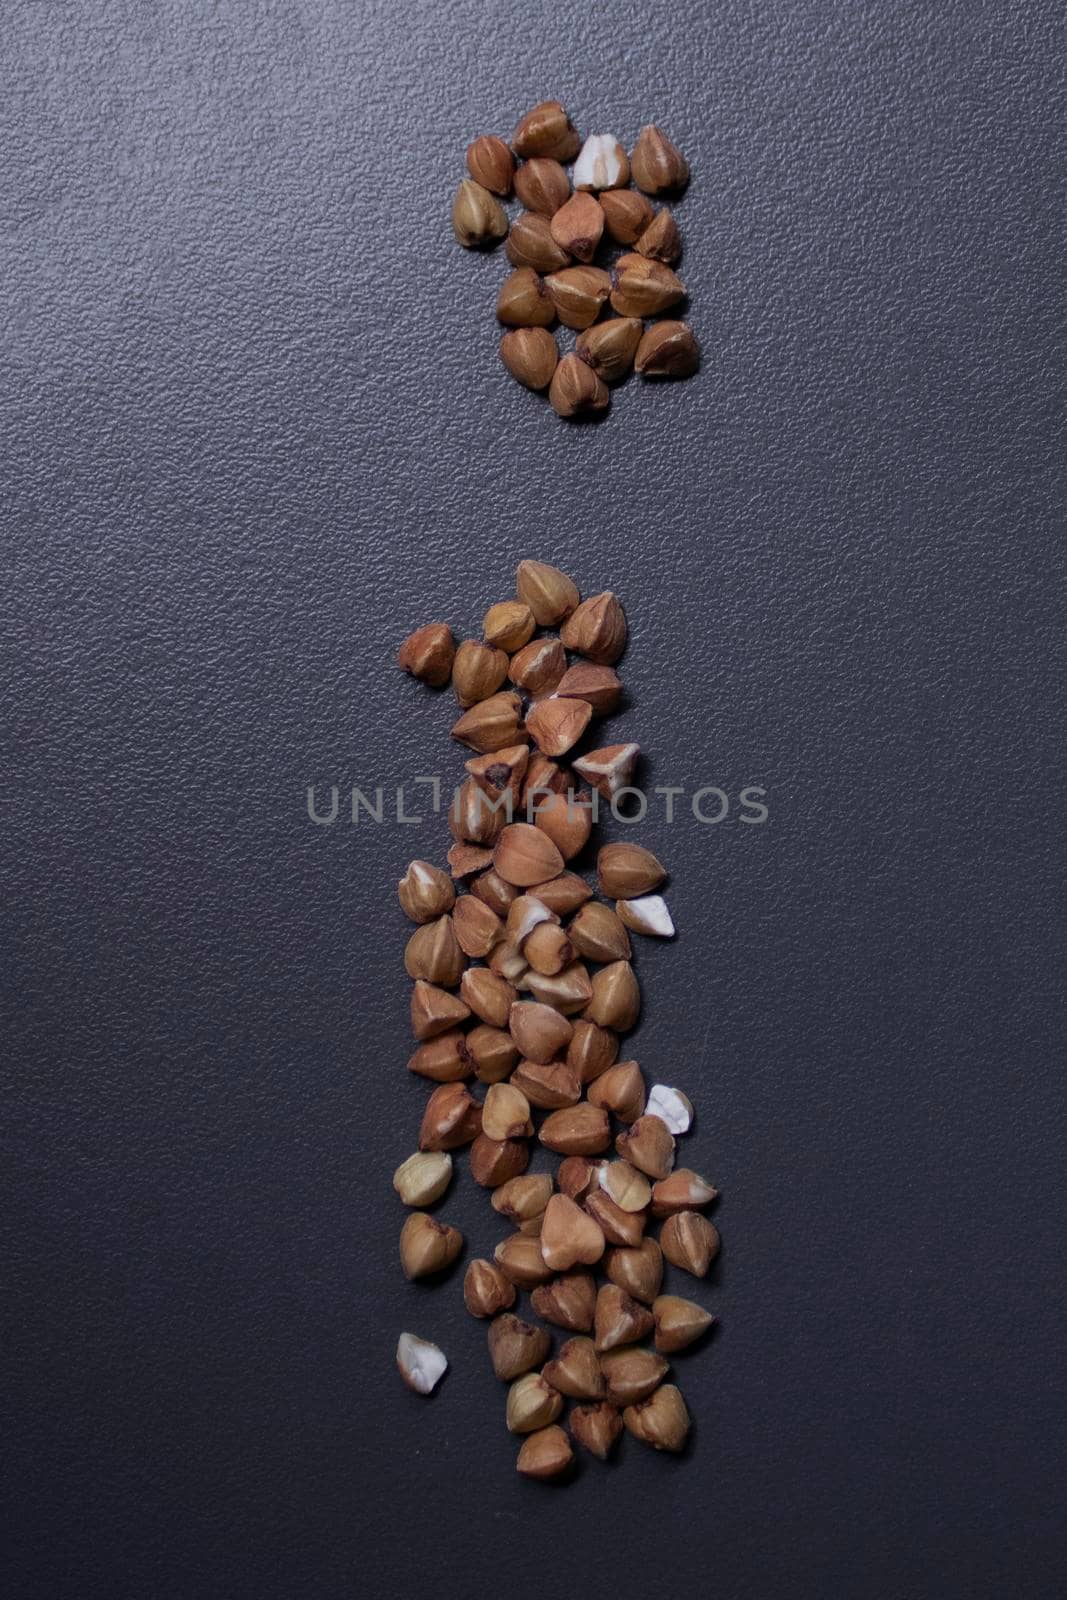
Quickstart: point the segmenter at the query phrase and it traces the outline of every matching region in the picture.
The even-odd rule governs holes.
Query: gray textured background
[[[1052,1470],[1059,1052],[1052,730],[1063,700],[1053,648],[1062,410],[1054,183],[1063,166],[1061,40],[1052,3],[547,4],[9,3],[1,21],[0,478],[4,493],[5,1139],[17,1185],[6,1223],[4,1437],[16,1453],[7,1594],[34,1600],[295,1600],[295,1596],[702,1592],[727,1600],[1049,1596],[1062,1558]],[[640,952],[647,1004],[636,1051],[651,1073],[692,1087],[701,1112],[690,1155],[723,1188],[724,1261],[703,1295],[723,1316],[712,1347],[677,1364],[697,1422],[693,1452],[677,1463],[632,1447],[561,1494],[520,1483],[477,1326],[449,1288],[427,1293],[399,1279],[390,1173],[409,1147],[423,1089],[410,1080],[395,880],[409,855],[441,850],[441,827],[313,829],[303,811],[306,784],[389,782],[455,762],[447,707],[394,673],[396,641],[430,614],[470,631],[526,553],[560,561],[588,592],[611,584],[630,610],[632,708],[616,725],[648,749],[650,781],[766,785],[771,823],[646,830],[671,865],[679,943]],[[447,216],[466,141],[558,93],[585,130],[662,122],[691,157],[684,268],[706,363],[691,384],[624,387],[602,426],[567,429],[497,367],[491,306],[504,264],[456,250]],[[402,1391],[390,1364],[401,1326],[440,1338],[455,1368],[429,1406]],[[497,1237],[484,1198],[462,1183],[448,1209],[481,1250]]]

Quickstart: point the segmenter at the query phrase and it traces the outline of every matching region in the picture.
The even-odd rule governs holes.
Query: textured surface
[[[236,1600],[511,1593],[572,1593],[705,1592],[724,1600],[1048,1596],[1061,1563],[1051,1470],[1057,1227],[1055,811],[1049,777],[1062,678],[1053,660],[1059,271],[1054,239],[1060,46],[1051,2],[797,0],[707,5],[232,3],[7,3],[0,103],[0,473],[4,494],[4,1142],[17,1187],[6,1214],[4,1441],[16,1452],[5,1592],[15,1600]],[[706,1295],[724,1321],[709,1351],[676,1363],[698,1425],[683,1463],[628,1447],[617,1471],[587,1470],[565,1495],[519,1484],[482,1340],[457,1298],[400,1281],[389,1174],[409,1148],[422,1090],[409,1080],[394,882],[409,854],[441,852],[441,825],[313,828],[304,813],[306,784],[388,784],[455,765],[446,706],[394,674],[395,641],[431,614],[471,631],[529,552],[560,560],[588,591],[611,583],[634,620],[625,729],[651,752],[651,782],[767,786],[768,825],[650,824],[643,836],[671,860],[680,942],[641,953],[648,1004],[637,1054],[699,1100],[692,1161],[722,1186],[726,1255]],[[626,140],[655,117],[691,156],[685,271],[706,365],[685,387],[623,390],[602,426],[566,429],[496,365],[491,307],[503,263],[457,252],[446,219],[465,144],[547,92]],[[454,1369],[431,1403],[405,1393],[390,1365],[403,1326],[439,1340]],[[482,1250],[496,1237],[483,1199],[461,1183],[450,1212]]]

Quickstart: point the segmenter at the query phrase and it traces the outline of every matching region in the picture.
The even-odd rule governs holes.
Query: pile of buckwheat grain
[[[649,197],[678,196],[690,180],[684,156],[656,125],[642,127],[630,156],[612,134],[591,135],[583,141],[558,100],[538,104],[520,120],[509,143],[493,135],[476,138],[467,149],[468,177],[461,182],[451,210],[456,240],[467,249],[492,249],[502,241],[513,270],[500,288],[495,314],[508,330],[500,341],[500,358],[515,380],[534,391],[547,390],[550,403],[560,417],[577,418],[602,412],[610,403],[608,384],[622,380],[632,367],[647,378],[683,378],[697,371],[700,348],[687,322],[662,318],[685,298],[686,289],[674,270],[683,246],[673,211],[666,205],[655,211]],[[561,356],[552,328],[555,322],[578,333],[573,350]],[[510,222],[502,201],[513,196],[523,209]],[[614,245],[624,251],[612,264],[605,253]]]
[[[641,1003],[629,936],[672,937],[674,924],[659,891],[668,874],[652,852],[629,840],[602,845],[595,861],[600,898],[570,865],[587,846],[600,804],[616,808],[631,783],[640,747],[629,742],[572,754],[592,721],[619,708],[623,688],[614,668],[627,643],[623,608],[610,590],[582,602],[575,584],[555,566],[528,560],[518,566],[515,597],[489,607],[481,639],[455,644],[449,626],[432,622],[404,640],[398,663],[435,689],[451,682],[462,712],[451,735],[473,751],[449,812],[449,872],[422,860],[412,861],[398,887],[401,907],[417,926],[405,947],[415,1048],[408,1069],[435,1084],[425,1105],[416,1151],[397,1167],[393,1185],[410,1212],[400,1233],[400,1259],[408,1279],[444,1273],[464,1248],[462,1234],[424,1209],[441,1199],[453,1179],[453,1152],[466,1147],[472,1180],[492,1192],[492,1208],[513,1228],[488,1259],[470,1260],[462,1288],[470,1314],[488,1319],[489,1356],[496,1376],[508,1384],[505,1425],[523,1438],[516,1466],[528,1478],[558,1478],[573,1465],[571,1439],[605,1460],[623,1428],[656,1450],[680,1451],[691,1427],[683,1396],[667,1378],[670,1355],[700,1338],[716,1319],[696,1301],[661,1292],[665,1261],[701,1279],[720,1250],[717,1230],[703,1214],[718,1192],[691,1168],[675,1166],[676,1138],[690,1129],[694,1109],[681,1089],[645,1082],[637,1060],[620,1060],[620,1038],[636,1025]],[[411,1388],[428,1395],[447,1369],[439,1346],[405,1331],[396,1347],[399,1370]],[[534,1140],[561,1159],[555,1173],[527,1172]],[[540,1324],[515,1315],[522,1290]],[[548,1323],[569,1335],[554,1355]],[[661,1222],[658,1242],[646,1230]]]

